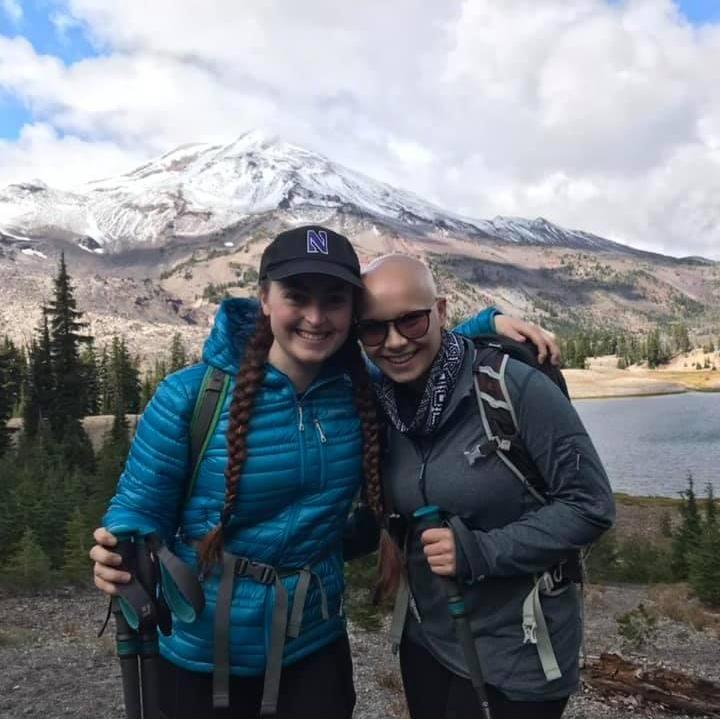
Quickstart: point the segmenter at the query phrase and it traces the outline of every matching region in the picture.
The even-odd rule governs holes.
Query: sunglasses
[[[394,319],[384,321],[371,319],[359,321],[356,326],[357,336],[364,345],[371,347],[383,344],[388,337],[390,324],[394,327],[397,333],[409,340],[418,340],[428,333],[430,322],[430,314],[433,308],[427,308],[410,312]]]

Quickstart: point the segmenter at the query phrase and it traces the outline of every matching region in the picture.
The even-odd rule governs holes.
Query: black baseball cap
[[[279,280],[299,274],[313,273],[335,277],[358,287],[362,287],[359,259],[348,238],[330,229],[316,225],[307,225],[282,232],[269,244],[262,255],[259,274],[261,281],[266,279]]]

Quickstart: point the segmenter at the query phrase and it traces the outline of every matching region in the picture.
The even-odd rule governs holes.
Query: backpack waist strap
[[[306,566],[302,568],[279,568],[244,557],[224,552],[221,578],[217,596],[214,632],[213,707],[218,708],[229,708],[229,688],[230,660],[229,656],[230,616],[235,577],[248,577],[261,584],[273,586],[274,598],[270,637],[270,647],[267,654],[261,710],[262,717],[276,714],[284,648],[286,637],[295,638],[300,634],[304,609],[309,589],[313,580],[317,583],[321,596],[321,610],[323,621],[329,618],[327,595],[319,575]],[[292,575],[299,575],[289,619],[288,614],[288,593],[281,579]]]

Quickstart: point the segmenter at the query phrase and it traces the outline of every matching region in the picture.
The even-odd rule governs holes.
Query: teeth
[[[410,353],[405,355],[392,357],[388,357],[386,358],[390,363],[395,364],[403,364],[413,357],[415,353]]]
[[[330,334],[326,333],[316,333],[300,330],[296,330],[297,333],[301,338],[312,341],[318,341],[326,338]]]

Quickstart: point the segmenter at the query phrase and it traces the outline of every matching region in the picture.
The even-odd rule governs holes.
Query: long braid
[[[264,377],[264,367],[273,339],[269,319],[260,311],[255,331],[248,341],[242,363],[237,375],[230,410],[230,417],[227,435],[228,461],[225,471],[225,497],[219,524],[199,542],[198,553],[201,567],[207,570],[222,557],[224,529],[231,516],[237,495],[238,483],[247,455],[247,432],[256,397]]]
[[[355,393],[355,402],[362,425],[363,439],[363,457],[364,493],[367,503],[375,515],[381,527],[378,561],[378,579],[375,595],[376,602],[393,595],[397,590],[404,568],[404,563],[401,550],[385,528],[385,513],[380,466],[380,449],[379,426],[377,412],[376,395],[357,341],[350,339],[347,346],[348,368],[350,372]]]
[[[380,471],[380,444],[375,393],[359,346],[355,338],[350,338],[346,345],[346,357],[353,386],[355,403],[361,422],[363,438],[363,463],[364,493],[370,507],[378,518],[382,517],[383,510],[382,503],[382,493]]]

